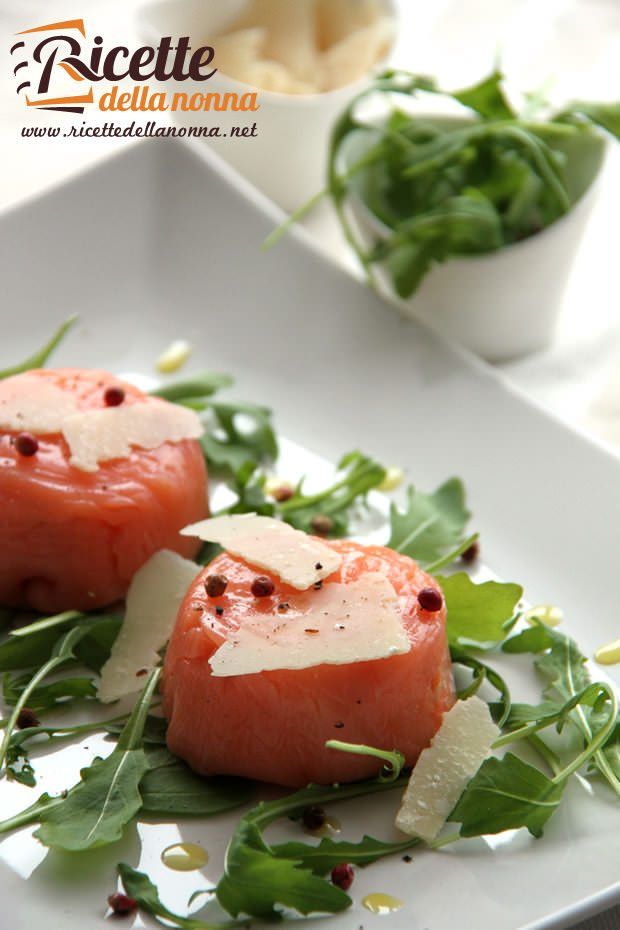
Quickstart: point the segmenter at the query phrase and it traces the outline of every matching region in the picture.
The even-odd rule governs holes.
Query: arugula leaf
[[[204,425],[206,431],[200,441],[209,466],[214,470],[222,471],[235,480],[237,491],[246,489],[251,474],[260,463],[277,458],[277,442],[270,419],[272,414],[267,408],[250,403],[213,401],[211,396],[221,389],[231,386],[234,382],[228,374],[204,372],[191,378],[162,386],[152,391],[152,395],[205,412]]]
[[[75,657],[74,649],[77,643],[86,635],[87,627],[83,626],[76,626],[65,634],[56,644],[49,659],[33,676],[24,688],[16,702],[5,728],[4,737],[0,746],[0,770],[4,763],[7,751],[22,708],[26,706],[31,695],[42,681],[54,670]]]
[[[553,645],[553,639],[551,633],[550,628],[541,623],[530,627],[504,641],[502,645],[502,651],[510,654],[531,653],[540,653],[549,648]]]
[[[206,778],[196,775],[185,763],[173,758],[172,764],[149,769],[140,781],[140,793],[142,797],[142,810],[149,814],[162,814],[178,816],[207,816],[237,807],[251,799],[255,794],[255,786],[251,781],[229,777],[219,777]]]
[[[473,110],[485,118],[491,120],[514,119],[516,114],[507,101],[501,87],[504,77],[496,68],[491,75],[472,86],[461,91],[453,92],[451,96],[465,106]]]
[[[547,680],[548,684],[543,693],[549,699],[559,696],[565,700],[570,698],[587,686],[590,682],[590,678],[586,668],[586,657],[582,654],[574,640],[553,630],[546,628],[546,635],[551,641],[551,647],[534,661],[535,666],[542,676]]]
[[[96,673],[100,672],[102,667],[110,656],[112,646],[118,634],[123,618],[119,615],[91,616],[91,623],[87,624],[87,633],[76,648],[76,655],[80,662]]]
[[[193,400],[201,400],[210,397],[219,390],[233,385],[234,379],[227,374],[204,371],[189,378],[168,383],[150,391],[150,395],[174,402],[181,403]]]
[[[589,686],[591,680],[586,667],[586,657],[582,654],[574,640],[555,630],[546,631],[552,641],[550,649],[535,660],[535,667],[548,683],[543,693],[550,701],[559,697],[567,701]],[[615,757],[614,752],[606,753],[604,744],[594,755],[593,762],[616,793],[620,796],[620,773],[614,765]],[[586,745],[593,739],[593,726],[597,719],[579,706],[575,709],[572,719],[583,735]],[[603,687],[602,683],[596,683]]]
[[[456,478],[451,478],[431,494],[425,494],[410,486],[407,490],[407,505],[405,510],[401,511],[392,503],[390,512],[391,534],[387,544],[390,548],[414,558],[423,565],[436,562],[441,559],[447,551],[459,546],[463,541],[463,531],[471,515],[465,505],[465,492],[462,482]]]
[[[48,660],[59,637],[58,630],[50,629],[26,638],[7,637],[0,645],[0,672],[5,672],[38,667]]]
[[[50,617],[46,617],[10,631],[7,638],[0,644],[0,671],[9,671],[39,666],[49,658],[62,630],[69,625],[75,625],[74,621],[79,621],[85,619],[87,615],[77,611],[70,610]]]
[[[315,876],[313,872],[299,867],[299,861],[274,857],[264,842],[256,824],[248,820],[239,826],[227,850],[225,872],[217,887],[217,897],[220,904],[234,916],[244,913],[269,919],[277,918],[276,903],[292,908],[305,915],[313,913],[336,913],[346,909],[351,903],[349,896],[339,888]]]
[[[271,413],[269,409],[258,405],[239,402],[235,403],[211,402],[208,407],[211,418],[206,424],[206,432],[200,441],[209,465],[215,469],[225,470],[236,476],[250,465],[255,467],[264,461],[276,459],[278,452],[277,441],[270,421]]]
[[[303,490],[303,480],[298,486],[290,499],[278,505],[277,511],[285,521],[293,526],[306,532],[313,532],[313,519],[318,516],[328,517],[333,523],[329,536],[341,536],[347,533],[349,516],[352,506],[363,500],[369,491],[381,484],[385,477],[386,471],[382,466],[357,449],[344,455],[338,464],[338,471],[343,474],[332,485],[318,492],[306,495]]]
[[[502,725],[507,731],[515,730],[530,723],[537,723],[542,719],[558,713],[560,706],[556,702],[544,701],[537,704],[519,703],[512,703],[509,714]],[[493,716],[496,720],[497,711],[501,705],[493,703],[489,705]]]
[[[620,717],[617,717],[614,729],[601,750],[601,756],[605,764],[605,769],[602,769],[595,759],[591,766],[600,771],[607,777],[607,772],[611,772],[620,782]],[[593,725],[601,726],[601,722],[598,714],[594,712],[591,715],[590,720]]]
[[[26,744],[35,737],[45,736],[52,742],[99,731],[122,720],[123,724],[128,720],[126,716],[113,718],[109,721],[100,721],[63,727],[62,725],[40,725],[19,730],[13,732],[7,748],[6,767],[12,778],[31,787],[36,784],[35,772],[30,762]],[[123,729],[120,724],[119,731]]]
[[[574,102],[554,117],[555,122],[588,122],[600,127],[620,141],[620,103],[598,103]]]
[[[512,753],[507,753],[502,759],[492,758],[485,760],[478,772],[470,782],[447,820],[461,824],[460,836],[469,837],[500,833],[506,830],[526,827],[534,837],[542,836],[544,826],[559,805],[566,782],[555,783],[534,767],[524,762]]]
[[[534,665],[547,684],[542,692],[546,702],[557,708],[570,706],[571,720],[583,737],[586,755],[590,745],[600,741],[601,719],[606,720],[604,727],[610,729],[609,706],[591,710],[579,700],[580,695],[588,691],[591,681],[586,664],[587,660],[575,642],[570,637],[535,620],[532,627],[506,641],[503,647],[506,652],[531,652],[537,655]],[[617,736],[614,732],[597,747],[593,755],[593,764],[605,778],[616,794],[620,796],[620,772],[617,767],[614,747]],[[602,692],[609,692],[609,686],[602,682],[596,682],[591,687]],[[615,695],[608,693],[605,704],[610,705],[615,701]]]
[[[29,787],[34,787],[36,784],[36,780],[34,768],[31,763],[27,751],[23,746],[14,744],[12,741],[7,748],[6,761],[6,767],[7,775],[15,781]]]
[[[42,368],[55,349],[61,342],[67,333],[78,319],[77,315],[70,316],[63,324],[61,324],[46,344],[22,362],[10,367],[0,370],[0,380],[34,369]]]
[[[438,579],[444,595],[447,609],[447,631],[450,644],[461,646],[473,646],[484,649],[491,647],[505,638],[504,624],[512,618],[524,590],[517,584],[491,581],[476,585],[465,572],[460,572],[449,576]]]
[[[458,692],[459,699],[463,700],[477,693],[482,685],[486,680],[499,693],[501,700],[491,705],[494,718],[500,727],[504,726],[511,713],[512,705],[510,690],[506,682],[500,674],[492,668],[475,657],[455,646],[451,646],[450,651],[453,664],[461,665],[470,669],[473,674],[471,684],[466,688]]]
[[[337,841],[325,836],[317,846],[312,846],[306,843],[294,841],[276,845],[271,847],[271,852],[276,857],[298,861],[305,868],[310,868],[315,875],[325,875],[342,862],[364,866],[372,863],[383,857],[403,852],[420,844],[421,840],[413,836],[398,842],[383,842],[365,834],[360,842]]]
[[[97,691],[92,677],[67,677],[46,685],[41,685],[37,687],[30,693],[28,706],[36,712],[46,710],[61,704],[66,704],[68,700],[95,698]],[[13,707],[18,701],[23,689],[29,679],[22,676],[12,677],[6,674],[3,679],[3,692],[4,702]]]
[[[125,863],[119,863],[117,868],[126,893],[137,902],[140,908],[155,917],[185,930],[220,930],[241,925],[235,921],[228,921],[217,924],[207,923],[195,917],[182,917],[169,910],[161,901],[156,887],[150,880],[147,875],[136,870]]]
[[[0,672],[36,668],[46,662],[50,657],[59,637],[59,628],[63,628],[69,623],[82,630],[83,634],[75,640],[75,657],[94,671],[98,672],[109,656],[112,644],[118,633],[122,620],[121,615],[101,614],[86,614],[72,611],[65,614],[39,621],[25,628],[13,631],[0,645]],[[57,622],[48,624],[49,619]],[[65,618],[60,622],[59,617]]]
[[[309,786],[281,799],[260,803],[242,817],[229,844],[226,856],[224,873],[215,892],[220,903],[233,917],[242,913],[275,920],[279,915],[276,905],[283,905],[294,909],[303,914],[316,913],[335,913],[347,908],[351,902],[349,897],[337,887],[317,877],[314,871],[304,868],[301,859],[290,859],[277,856],[264,839],[262,832],[269,824],[282,817],[296,815],[310,805],[320,805],[334,801],[348,799],[405,786],[408,780],[408,776],[400,776],[394,783],[374,780],[338,786]],[[374,846],[374,853],[380,853],[379,846]],[[312,847],[308,847],[308,856],[312,857]]]
[[[166,746],[166,737],[168,722],[164,717],[158,717],[153,715],[149,715],[146,720],[142,737],[144,744],[153,744]],[[110,721],[100,725],[110,734],[115,736],[119,735],[122,731],[125,722]]]
[[[564,144],[571,133],[576,138],[594,124],[618,136],[620,122],[618,104],[576,104],[546,121],[530,122],[535,109],[530,98],[522,114],[516,113],[502,92],[502,74],[497,70],[471,87],[453,92],[444,91],[431,79],[393,70],[384,74],[347,106],[333,129],[329,150],[327,193],[331,196],[346,239],[355,252],[372,288],[379,285],[374,269],[379,262],[391,279],[395,291],[403,300],[413,294],[431,267],[454,256],[488,252],[533,235],[565,214],[582,191],[570,188],[564,167],[567,156]],[[473,117],[448,125],[443,121],[393,109],[398,98],[414,95],[420,90],[440,94],[470,108]],[[361,201],[387,229],[378,246],[370,251],[351,226],[344,205],[350,196]],[[387,115],[382,119],[367,115],[362,104],[369,95],[385,95]],[[319,200],[324,191],[301,208],[268,239],[271,245]],[[557,132],[562,121],[563,136]]]
[[[71,789],[59,805],[52,807],[41,815],[41,825],[34,835],[45,845],[71,851],[85,850],[114,842],[121,838],[124,827],[140,809],[142,801],[138,785],[150,766],[143,748],[142,736],[149,707],[161,670],[156,668],[149,675],[145,687],[130,716],[111,755],[103,760],[98,759],[81,772],[81,781]]]
[[[262,515],[271,516],[275,511],[275,505],[265,497],[264,489],[266,481],[265,476],[259,473],[254,463],[249,462],[240,467],[229,483],[229,487],[236,493],[237,499],[234,504],[219,513],[256,513]],[[216,547],[219,552],[222,547]],[[215,543],[210,546],[215,547]]]

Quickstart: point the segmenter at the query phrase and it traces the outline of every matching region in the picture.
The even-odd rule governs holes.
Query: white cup
[[[505,361],[546,348],[552,342],[570,269],[599,191],[596,181],[604,160],[606,144],[601,134],[586,132],[567,139],[563,146],[567,157],[566,170],[569,189],[575,204],[568,212],[537,234],[492,252],[449,258],[443,263],[433,265],[411,297],[403,300],[396,294],[388,271],[381,264],[372,264],[373,276],[381,293],[398,306],[405,315],[420,319],[450,338],[491,362]],[[345,202],[345,214],[361,247],[369,250],[388,237],[391,231],[354,192]],[[359,158],[362,148],[359,136],[348,152],[343,146],[338,168],[342,170]]]
[[[220,155],[264,193],[289,213],[296,209],[324,187],[329,136],[333,123],[344,108],[368,84],[368,75],[361,76],[359,80],[331,91],[309,95],[279,93],[256,88],[219,72],[208,82],[210,92],[244,94],[256,90],[261,108],[255,113],[226,112],[174,112],[174,121],[186,125],[217,124],[229,134],[231,126],[256,124],[256,137],[210,138],[206,140]],[[164,0],[141,7],[138,16],[138,29],[145,40],[156,44],[163,35],[188,35],[197,43],[222,33],[238,19],[249,0]],[[204,85],[188,80],[174,87],[189,94],[206,91]],[[393,0],[383,0],[387,14],[395,18]]]

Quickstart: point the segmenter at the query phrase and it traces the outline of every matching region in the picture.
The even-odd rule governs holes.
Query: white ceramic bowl
[[[543,349],[552,342],[570,269],[599,190],[596,181],[605,157],[605,139],[592,133],[566,146],[568,183],[575,203],[570,211],[536,235],[489,253],[453,258],[432,267],[414,294],[405,301],[396,295],[387,269],[378,264],[372,266],[377,288],[407,315],[419,318],[452,339],[492,362],[504,361]],[[361,246],[369,250],[392,232],[366,205],[358,195],[352,195],[345,202],[345,213]],[[358,159],[362,146],[358,137],[348,152],[343,145],[339,170]],[[441,116],[442,124],[454,118]]]
[[[251,86],[219,72],[209,80],[208,91],[245,93],[257,90],[260,108],[256,113],[212,112],[185,113],[178,111],[173,114],[175,122],[187,125],[219,125],[227,132],[232,126],[256,124],[257,136],[245,138],[209,138],[208,143],[228,162],[287,212],[294,210],[323,188],[325,182],[328,141],[332,125],[342,110],[368,84],[368,75],[333,91],[309,95],[276,93]],[[225,30],[238,18],[248,0],[160,0],[143,6],[138,13],[138,29],[145,41],[157,43],[163,35],[188,35],[198,43]],[[187,93],[205,92],[204,84],[187,81],[174,87]],[[382,0],[389,16],[396,18],[394,0]]]

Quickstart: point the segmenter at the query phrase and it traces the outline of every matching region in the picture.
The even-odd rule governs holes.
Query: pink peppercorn
[[[121,405],[125,398],[125,392],[122,387],[114,386],[109,386],[104,393],[104,402],[107,407],[115,407]]]
[[[424,587],[418,594],[418,602],[421,608],[429,612],[436,612],[441,609],[443,602],[442,595],[437,589],[430,587]]]
[[[331,880],[333,884],[339,887],[344,891],[346,891],[351,887],[354,878],[354,874],[352,866],[346,863],[342,863],[333,868],[331,874]]]
[[[21,456],[28,457],[34,456],[37,452],[39,447],[38,440],[30,433],[26,432],[22,432],[17,435],[14,445],[17,451]]]
[[[260,598],[272,595],[275,589],[274,583],[268,576],[258,576],[253,581],[251,587],[251,592],[254,597]]]
[[[132,898],[122,893],[116,893],[108,896],[108,903],[115,915],[124,916],[131,914],[137,907],[137,902]]]

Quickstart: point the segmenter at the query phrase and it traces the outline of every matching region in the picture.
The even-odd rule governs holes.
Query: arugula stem
[[[101,730],[105,730],[108,726],[127,721],[129,715],[123,714],[106,720],[63,727],[64,726],[46,726],[44,725],[29,727],[19,731],[20,743],[24,742],[39,735],[44,735],[48,736],[50,742],[69,738],[86,733],[92,733]],[[0,726],[5,722],[0,721]]]
[[[433,574],[440,569],[452,563],[477,541],[479,537],[479,533],[475,532],[461,543],[453,550],[429,565],[425,566],[424,570],[429,574]]]
[[[6,833],[23,826],[38,822],[41,818],[41,815],[50,811],[61,804],[64,800],[63,796],[55,797],[50,797],[45,795],[30,806],[17,814],[0,822],[0,834]]]
[[[597,732],[582,752],[567,766],[553,777],[552,781],[556,784],[566,779],[572,774],[580,769],[588,759],[599,754],[598,750],[603,747],[609,735],[615,727],[618,710],[618,703],[615,690],[605,683],[599,683],[600,688],[606,693],[611,705],[608,720]],[[588,724],[588,730],[592,731]]]
[[[145,685],[143,692],[134,707],[125,726],[121,732],[117,744],[117,750],[130,750],[139,749],[142,744],[142,738],[153,695],[157,686],[161,673],[161,667],[157,667],[151,671]]]
[[[315,208],[315,206],[329,193],[328,188],[324,188],[315,194],[294,211],[265,238],[261,247],[263,251],[267,251],[279,242],[292,226],[296,224]]]
[[[587,760],[594,757],[614,790],[620,795],[620,783],[613,772],[601,750],[615,726],[618,712],[618,702],[614,689],[602,681],[589,685],[571,697],[556,713],[548,714],[517,729],[504,734],[494,741],[492,749],[496,749],[508,744],[522,740],[528,740],[543,757],[554,773],[553,782],[557,784],[565,780],[584,765]],[[569,714],[574,721],[576,720],[586,740],[586,747],[563,769],[559,766],[557,757],[536,734],[541,730],[565,719]],[[580,704],[585,697],[591,695],[594,690],[605,694],[610,704],[608,719],[594,736]],[[572,677],[568,677],[572,688]]]
[[[559,759],[555,752],[554,753],[541,737],[536,734],[533,734],[526,739],[530,745],[538,754],[547,765],[551,771],[553,775],[557,775],[561,769],[561,764]]]
[[[69,316],[60,326],[45,345],[22,362],[0,371],[0,380],[37,368],[43,367],[52,353],[59,344],[70,329],[78,319],[78,314]]]
[[[11,737],[21,711],[26,704],[30,695],[45,677],[65,662],[73,658],[73,647],[87,632],[87,627],[73,627],[61,640],[50,658],[35,674],[30,680],[19,697],[8,720],[3,739],[0,745],[0,774],[4,764]]]
[[[79,611],[73,610],[67,610],[67,611],[35,621],[27,625],[10,631],[9,635],[13,637],[22,637],[45,630],[59,626],[63,626],[71,621],[86,618],[88,615]]]
[[[455,832],[447,835],[447,836],[429,842],[424,845],[433,850],[438,850],[462,838],[461,834],[459,832]]]
[[[330,194],[334,182],[332,179],[332,184],[320,190],[297,208],[264,239],[261,247],[263,251],[267,251],[279,242],[292,226],[296,224],[312,211],[323,198]],[[368,166],[378,159],[384,151],[381,144],[372,148],[342,175],[334,177],[339,185],[343,186],[361,169]]]
[[[402,552],[419,536],[423,533],[438,520],[438,515],[432,515],[422,522],[404,538],[396,548],[396,552]]]
[[[343,488],[349,487],[351,480],[351,474],[348,474],[334,484],[311,495],[304,496],[303,500],[299,501],[295,495],[287,501],[280,503],[279,508],[281,514],[285,519],[287,513],[311,508]],[[355,478],[358,480],[373,472],[376,467],[375,462],[368,462],[354,472]],[[343,500],[350,504],[358,495],[352,491],[347,498],[340,498],[332,504],[337,509],[341,509]],[[325,514],[329,513],[331,507],[326,507]]]
[[[175,381],[159,387],[149,392],[153,396],[173,402],[181,402],[186,403],[191,399],[200,399],[210,396],[223,388],[230,387],[234,382],[232,377],[226,374],[206,371],[187,379]]]
[[[399,750],[388,751],[362,744],[355,744],[337,740],[329,740],[324,743],[326,748],[333,749],[347,753],[376,757],[376,758],[384,761],[389,768],[388,773],[379,775],[379,781],[385,781],[392,782],[396,780],[400,774],[405,762],[405,757]]]
[[[608,782],[616,794],[620,797],[620,781],[610,765],[601,749],[603,744],[602,743],[593,756],[597,766]],[[588,741],[592,739],[592,731],[585,714],[582,708],[578,705],[572,718],[585,737]],[[569,661],[566,670],[567,678],[571,692],[575,694],[575,687],[572,669]],[[617,699],[614,691],[611,691],[605,683],[600,683],[602,688],[610,693],[613,706],[615,706],[617,715]]]
[[[359,782],[343,785],[311,786],[311,799],[307,787],[276,801],[262,802],[252,811],[245,815],[246,819],[250,821],[262,830],[280,818],[304,809],[309,803],[319,806],[326,803],[348,800],[366,795],[407,786],[409,779],[409,775],[400,775],[396,780],[388,782],[382,782],[378,780]]]

